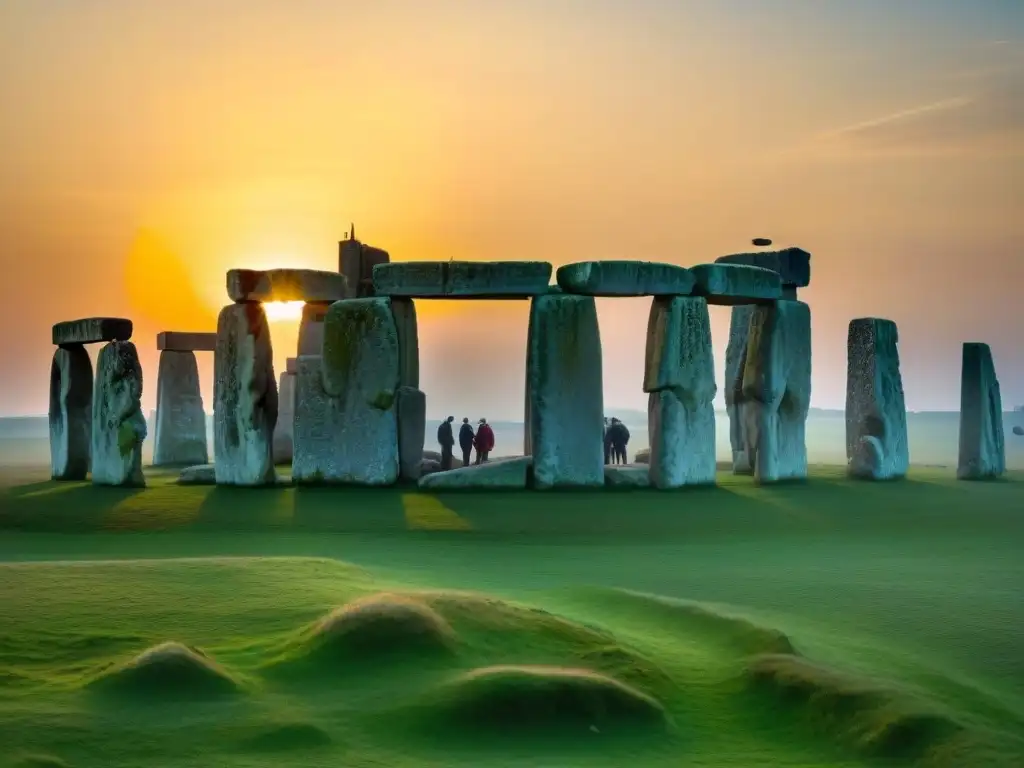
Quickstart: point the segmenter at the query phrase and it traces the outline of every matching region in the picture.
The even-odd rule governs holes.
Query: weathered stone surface
[[[86,480],[90,465],[93,386],[93,374],[91,360],[83,345],[70,345],[56,350],[51,364],[49,406],[49,436],[51,460],[51,477],[56,480]]]
[[[157,335],[157,350],[162,351],[193,352],[214,352],[216,348],[216,333],[188,332],[162,332]]]
[[[420,463],[420,476],[421,478],[426,475],[441,471],[441,466],[440,461],[427,458],[423,458]]]
[[[743,379],[751,320],[754,310],[754,305],[740,305],[732,307],[731,314],[730,333],[726,351],[725,394],[726,408],[729,420],[733,473],[739,475],[752,475],[753,469],[747,451],[747,441],[745,435],[745,423],[743,387]]]
[[[359,298],[370,297],[374,295],[374,290],[372,277],[374,265],[390,262],[390,257],[388,252],[382,249],[367,245],[353,238],[339,242],[339,271],[346,276],[348,283],[348,292],[346,298]]]
[[[714,263],[698,265],[691,268],[696,281],[693,294],[705,297],[710,305],[732,306],[744,304],[766,304],[782,297],[782,284],[778,273],[758,267],[735,264]]]
[[[57,323],[52,328],[52,344],[59,346],[79,345],[114,341],[126,341],[131,338],[133,331],[133,324],[131,320],[122,318],[100,317],[74,320]]]
[[[177,482],[181,485],[216,485],[216,479],[215,466],[212,464],[205,464],[185,468],[181,472]]]
[[[802,302],[779,301],[772,305],[755,307],[752,314],[743,377],[743,396],[744,436],[755,482],[767,483],[790,479],[804,479],[807,475],[807,457],[805,431],[811,392],[811,317],[809,307]]]
[[[388,298],[367,298],[342,300],[332,305],[325,320],[322,358],[300,356],[295,417],[293,476],[296,482],[319,482],[370,485],[390,485],[397,480],[399,471],[398,428],[396,401],[400,372],[397,331]]]
[[[273,366],[273,352],[269,327],[262,305],[252,303],[231,305],[223,307],[218,320],[218,336],[215,357],[214,406],[214,460],[217,483],[221,485],[260,486],[274,483],[276,479],[272,451],[273,434],[278,419],[279,401]]]
[[[639,466],[631,465],[609,465],[605,467],[605,487],[618,489],[633,488],[646,488],[651,486],[650,469],[645,463]]]
[[[892,321],[873,318],[861,318],[850,321],[848,335],[848,360],[846,414],[846,444],[849,473],[855,477],[877,480],[903,478],[909,467],[909,449],[905,401],[899,362],[897,325]]]
[[[331,302],[345,298],[347,291],[346,277],[336,272],[317,270],[284,268],[265,270],[234,269],[227,272],[226,285],[229,298],[236,302],[263,302],[276,301]]]
[[[559,286],[565,293],[595,296],[630,296],[689,295],[695,284],[695,278],[688,268],[666,263],[623,260],[609,261],[591,261],[568,264],[557,269],[556,276]]]
[[[599,487],[604,485],[602,360],[600,335],[594,298],[583,296],[548,294],[534,298],[531,307],[527,357],[528,429],[531,434],[529,441],[534,461],[534,485],[540,489],[559,487]]]
[[[297,374],[297,358],[286,358],[286,373],[293,375]]]
[[[426,395],[421,391],[413,387],[401,386],[396,391],[396,412],[398,427],[399,479],[411,481],[419,479],[424,450],[426,430]]]
[[[418,338],[418,325],[415,305],[413,299],[392,298],[391,306],[398,335],[400,362],[400,386],[418,388],[420,375]]]
[[[634,464],[649,464],[650,458],[650,449],[648,448],[646,449],[641,449],[637,451],[634,457]]]
[[[155,425],[153,465],[157,466],[205,464],[209,462],[205,414],[202,401],[197,361],[194,352],[165,350],[160,353],[157,386],[157,409]]]
[[[783,285],[796,288],[808,286],[810,281],[810,253],[796,247],[785,248],[785,249],[726,255],[717,259],[715,263],[745,265],[769,269],[779,274]]]
[[[529,456],[495,460],[443,472],[431,473],[420,477],[418,485],[421,489],[440,490],[471,489],[526,489],[527,473],[532,461]]]
[[[708,306],[702,297],[666,297],[653,300],[648,327],[644,391],[649,392],[648,429],[651,443],[650,468],[651,484],[662,489],[714,483],[716,475],[714,398],[717,392]]]
[[[423,460],[428,461],[437,462],[440,467],[441,456],[440,451],[430,450],[423,450]],[[459,457],[453,457],[452,462],[452,468],[458,468],[464,465]]]
[[[143,390],[143,376],[135,345],[127,341],[114,341],[103,347],[98,356],[93,402],[91,449],[91,471],[93,484],[102,485],[139,487],[145,485],[142,467],[142,445],[147,435],[147,425],[141,409],[141,398]]]
[[[375,266],[372,274],[376,295],[427,298],[524,298],[546,294],[552,270],[551,263],[535,261],[478,262],[460,261],[422,262],[393,262]]]
[[[959,455],[957,474],[959,479],[970,480],[996,478],[1005,472],[1005,448],[1003,426],[1001,393],[990,348],[986,343],[964,343],[962,353],[961,403],[960,414]]]
[[[324,359],[323,375],[325,391],[332,396],[341,397],[351,396],[379,406],[378,410],[390,408],[399,382],[400,368],[398,332],[388,298],[345,299],[330,306],[325,319],[322,352]]]
[[[324,323],[330,304],[322,303],[307,303],[303,308],[299,327],[297,356],[314,355],[321,355],[322,351],[324,328]]]
[[[291,464],[293,457],[293,426],[295,409],[296,389],[296,374],[287,371],[279,375],[278,392],[279,413],[273,436],[272,452],[275,465]]]

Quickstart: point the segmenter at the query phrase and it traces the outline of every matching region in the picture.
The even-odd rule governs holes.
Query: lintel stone
[[[642,296],[665,295],[690,295],[695,284],[695,278],[689,269],[674,264],[628,260],[578,262],[562,266],[556,271],[556,279],[561,289],[567,293],[596,296]]]
[[[748,304],[768,304],[782,298],[782,283],[779,273],[765,268],[738,264],[715,263],[698,265],[690,268],[696,280],[696,284],[693,293],[706,298],[710,305],[729,306]]]
[[[157,351],[202,352],[213,352],[216,348],[216,332],[205,333],[201,332],[176,332],[170,331],[157,334]]]
[[[778,273],[784,286],[796,288],[808,286],[810,281],[810,264],[811,254],[797,247],[792,247],[779,250],[731,254],[717,258],[715,263],[743,265],[766,268]]]
[[[347,298],[347,280],[345,276],[336,272],[317,270],[284,268],[267,270],[232,269],[227,272],[226,282],[228,295],[233,302],[299,301],[308,302],[331,302]]]
[[[553,268],[550,263],[539,261],[495,261],[491,262],[461,261],[421,261],[378,264],[373,267],[373,284],[376,295],[416,298],[506,299],[525,298],[546,294]]]
[[[133,331],[133,324],[130,319],[110,317],[95,317],[61,322],[54,325],[52,329],[52,343],[57,346],[84,344],[103,343],[113,341],[130,341]]]

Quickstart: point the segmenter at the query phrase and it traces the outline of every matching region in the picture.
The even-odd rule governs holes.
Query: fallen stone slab
[[[296,388],[296,374],[287,371],[280,374],[278,384],[278,417],[274,431],[272,449],[273,459],[275,466],[291,464],[293,457],[293,429]]]
[[[725,400],[730,429],[730,443],[732,455],[732,470],[735,475],[750,475],[753,471],[750,458],[747,453],[747,440],[745,434],[745,425],[743,381],[751,319],[755,305],[739,305],[732,307],[729,337],[726,352],[725,377]]]
[[[538,490],[565,487],[604,487],[602,350],[594,297],[565,294],[547,294],[533,298],[529,320],[527,362],[527,429],[530,434],[528,445],[532,452],[534,485]]]
[[[764,484],[785,480],[805,479],[807,475],[806,422],[810,407],[811,385],[811,314],[807,304],[797,301],[778,301],[771,305],[755,307],[752,314],[743,375],[743,394],[744,438],[755,482]]]
[[[1024,427],[1019,425],[1015,425],[1012,429],[1012,434],[1019,436],[1024,436]]]
[[[423,261],[419,262],[394,262],[376,265],[373,270],[373,284],[377,296],[392,296],[416,298],[455,298],[480,299],[527,298],[547,293],[552,270],[551,263],[538,261],[507,261],[485,262],[455,261]]]
[[[49,404],[49,440],[51,460],[51,476],[53,480],[82,481],[86,479],[90,465],[93,387],[93,373],[91,359],[86,349],[80,344],[57,348],[51,366]]]
[[[214,352],[216,348],[216,333],[190,332],[162,332],[157,335],[157,350],[162,351],[195,352]]]
[[[1001,393],[989,345],[982,343],[963,343],[962,355],[961,395],[958,468],[957,477],[963,480],[976,480],[997,478],[1004,474],[1006,469]]]
[[[102,343],[113,341],[129,341],[133,332],[133,324],[131,320],[123,318],[103,317],[96,317],[62,322],[55,324],[52,328],[52,343],[57,346]]]
[[[426,430],[426,395],[421,391],[413,387],[399,386],[396,393],[396,410],[398,429],[399,477],[402,481],[414,481],[420,479],[421,463],[423,458]]]
[[[254,303],[227,305],[221,311],[218,321],[217,349],[215,354],[214,401],[214,460],[218,485],[261,486],[273,484],[276,480],[272,450],[273,435],[278,418],[279,406],[277,384],[273,367],[273,351],[267,318],[261,305]]]
[[[710,305],[733,306],[743,304],[764,304],[782,298],[782,283],[778,273],[759,267],[736,264],[716,263],[698,265],[690,268],[696,280],[693,294],[705,297]]]
[[[209,462],[205,412],[201,393],[198,366],[195,354],[190,351],[165,350],[160,353],[157,386],[157,408],[154,432],[153,466],[194,465],[205,464]]]
[[[525,489],[527,485],[527,474],[532,462],[531,457],[525,456],[495,460],[442,472],[436,472],[422,476],[418,483],[419,489],[436,490],[498,490]]]
[[[557,269],[556,276],[558,285],[565,293],[594,296],[631,296],[690,295],[695,284],[695,278],[688,268],[666,263],[623,260],[609,261],[591,261],[568,264]]]
[[[400,373],[397,331],[388,298],[345,299],[332,304],[325,319],[322,357],[299,356],[294,434],[293,479],[297,482],[315,482],[366,485],[392,485],[399,477],[398,424],[396,402]]]
[[[98,354],[93,403],[91,445],[91,471],[93,484],[126,487],[144,487],[145,483],[142,467],[142,446],[147,434],[146,422],[141,409],[141,398],[143,391],[143,374],[135,345],[128,341],[113,341],[103,347]]]
[[[792,247],[779,250],[732,254],[717,258],[715,263],[745,265],[769,269],[779,274],[783,285],[796,288],[808,286],[810,281],[810,265],[811,253],[796,247]]]
[[[854,477],[873,480],[904,478],[909,468],[909,447],[905,399],[899,362],[897,325],[889,320],[874,318],[858,318],[849,323],[846,413],[846,446],[849,474]]]
[[[318,270],[285,268],[266,270],[233,269],[227,272],[227,290],[229,298],[236,302],[262,302],[279,301],[284,302],[297,301],[326,303],[346,298],[347,290],[346,276],[335,272]]]
[[[423,459],[426,461],[436,462],[440,468],[441,454],[439,451],[429,450],[423,450]],[[458,468],[463,466],[463,463],[461,459],[453,456],[452,464],[452,468]]]
[[[204,464],[185,468],[181,472],[177,482],[181,485],[216,485],[216,473],[214,464]]]
[[[649,467],[645,464],[638,465],[609,465],[605,467],[605,486],[612,489],[648,488],[651,484]]]
[[[650,458],[650,448],[645,448],[637,451],[634,457],[634,464],[649,464]]]
[[[653,300],[648,327],[644,390],[649,393],[648,415],[650,480],[653,486],[662,489],[714,483],[716,474],[714,398],[717,392],[708,304],[703,297],[660,297]]]

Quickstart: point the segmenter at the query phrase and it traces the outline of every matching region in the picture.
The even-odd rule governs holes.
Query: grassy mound
[[[329,734],[322,729],[310,723],[289,723],[268,728],[242,741],[240,746],[243,751],[260,753],[293,751],[323,748],[331,746],[333,741]]]
[[[953,746],[949,743],[965,733],[963,727],[950,717],[936,710],[929,710],[901,692],[850,677],[792,655],[760,655],[750,660],[746,671],[749,684],[756,691],[767,695],[785,707],[802,712],[817,729],[874,757],[915,760],[919,761],[945,752]]]
[[[87,687],[100,692],[141,697],[166,698],[208,698],[234,694],[240,691],[239,682],[228,672],[202,652],[174,642],[166,642],[148,649],[127,662],[104,669],[88,683]]]
[[[514,738],[526,732],[605,732],[646,726],[667,727],[667,717],[662,705],[652,697],[613,678],[586,670],[555,667],[495,666],[471,670],[435,689],[421,705],[431,727],[444,726],[468,733],[503,734]]]
[[[442,616],[424,603],[402,594],[379,593],[356,600],[336,609],[301,631],[276,664],[312,663],[317,666],[327,663],[349,663],[389,657],[451,655],[459,643],[456,633]]]

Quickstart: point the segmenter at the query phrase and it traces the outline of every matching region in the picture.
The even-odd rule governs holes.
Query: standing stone
[[[905,401],[899,362],[897,325],[892,321],[873,318],[861,318],[850,321],[848,336],[848,364],[846,410],[846,445],[849,475],[866,479],[881,480],[905,477],[909,467],[909,449]]]
[[[420,377],[418,337],[418,325],[415,305],[413,299],[397,298],[391,298],[391,305],[398,336],[400,360],[400,386],[418,388]]]
[[[663,489],[714,483],[716,471],[714,398],[716,394],[712,340],[707,300],[700,297],[668,297],[653,299],[648,326],[644,388],[649,393],[648,422],[651,449],[649,467],[651,485]]]
[[[385,297],[341,300],[331,306],[325,319],[322,357],[299,356],[294,437],[293,479],[297,482],[321,482],[366,485],[391,485],[397,480],[399,472],[398,427],[396,397],[400,374],[398,334],[389,300]]]
[[[423,392],[412,387],[400,386],[396,394],[396,404],[398,431],[399,471],[400,479],[409,481],[418,480],[420,476],[425,441],[426,423],[426,398]]]
[[[92,480],[94,485],[129,486],[137,487],[145,485],[142,467],[142,445],[147,435],[146,422],[141,409],[141,398],[143,390],[143,376],[135,345],[126,341],[114,341],[101,348],[98,358],[93,402],[91,448]]]
[[[280,465],[291,464],[293,457],[293,428],[296,392],[296,374],[287,370],[279,375],[279,413],[274,432],[272,449],[274,465]]]
[[[730,427],[730,440],[732,456],[733,473],[737,475],[752,475],[753,469],[747,451],[747,441],[745,435],[745,423],[743,381],[751,319],[754,311],[754,305],[740,305],[732,307],[729,339],[726,352],[725,389],[725,398]]]
[[[804,302],[780,300],[771,305],[755,307],[752,312],[746,355],[743,370],[743,393],[744,436],[755,482],[767,483],[790,479],[803,479],[807,478],[806,421],[810,406],[811,384],[811,319],[809,307]]]
[[[600,487],[604,486],[602,351],[595,302],[592,297],[564,294],[548,294],[532,299],[528,334],[527,375],[529,445],[532,449],[535,488],[543,489],[558,487]]]
[[[273,366],[273,352],[267,319],[261,304],[244,303],[225,306],[219,316],[215,357],[214,408],[214,459],[216,478],[218,485],[258,486],[274,483],[276,479],[272,453],[272,439],[278,416],[278,395]]]
[[[207,464],[209,460],[205,415],[201,394],[198,367],[195,354],[190,351],[165,351],[160,352],[157,388],[157,410],[155,426],[154,466]]]
[[[962,353],[961,404],[960,415],[958,478],[965,480],[991,479],[1001,476],[1005,471],[1005,450],[1000,389],[989,345],[981,343],[964,343]]]
[[[51,366],[49,408],[49,433],[51,460],[51,475],[54,480],[85,480],[89,471],[90,461],[92,417],[93,381],[92,363],[87,351],[80,343],[56,349]]]
[[[322,351],[323,339],[323,323],[330,305],[323,303],[307,303],[303,308],[299,329],[297,355],[320,355]]]

